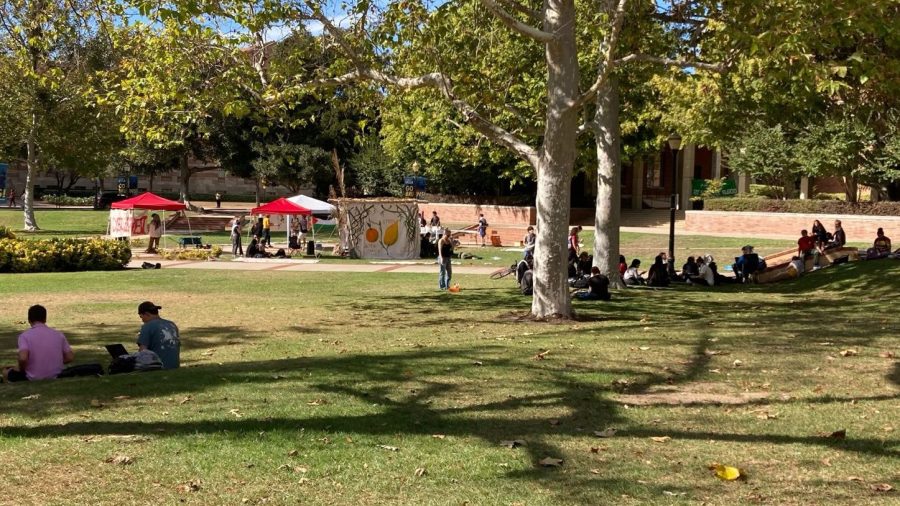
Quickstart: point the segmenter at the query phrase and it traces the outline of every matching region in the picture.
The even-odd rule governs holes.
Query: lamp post
[[[668,138],[669,146],[672,152],[672,185],[670,205],[670,221],[669,234],[668,257],[668,271],[670,279],[675,277],[675,222],[677,203],[677,153],[680,148],[682,139],[677,133],[673,133]]]

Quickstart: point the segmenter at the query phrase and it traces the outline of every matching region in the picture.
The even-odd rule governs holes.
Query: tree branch
[[[693,68],[717,72],[725,72],[726,66],[721,63],[710,63],[693,61],[679,60],[637,53],[634,53],[614,61],[615,65],[623,65],[628,63],[637,61],[655,63],[666,66],[671,66],[683,68]]]
[[[547,43],[553,41],[556,36],[552,33],[546,32],[526,23],[521,22],[502,7],[495,0],[480,0],[482,4],[498,18],[506,26],[522,35],[543,43]]]
[[[539,159],[538,152],[514,134],[495,124],[481,115],[468,103],[454,95],[452,82],[446,75],[436,72],[414,77],[399,77],[370,69],[362,69],[353,71],[338,77],[313,80],[306,83],[309,87],[338,86],[360,81],[370,81],[407,90],[419,88],[430,87],[438,90],[462,116],[467,124],[486,137],[502,145],[534,167],[538,167]]]
[[[517,12],[521,13],[527,16],[531,19],[535,21],[541,21],[541,14],[538,10],[533,10],[518,2],[514,0],[499,0],[504,4],[508,6],[513,10]]]
[[[573,107],[580,107],[594,98],[608,76],[615,64],[613,60],[617,43],[624,23],[626,0],[619,0],[618,4],[615,11],[610,31],[602,43],[601,48],[601,53],[602,57],[598,67],[598,75],[593,85],[574,102]]]

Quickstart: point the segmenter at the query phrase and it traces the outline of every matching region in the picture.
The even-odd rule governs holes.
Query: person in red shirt
[[[798,240],[798,255],[801,260],[806,256],[814,253],[815,247],[815,239],[808,235],[808,231],[804,229],[801,232],[801,236]]]

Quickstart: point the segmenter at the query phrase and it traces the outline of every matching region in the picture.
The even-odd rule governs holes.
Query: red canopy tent
[[[111,204],[110,208],[117,209],[134,209],[163,210],[175,211],[187,209],[183,203],[163,198],[150,192],[146,192],[139,195],[120,201]]]
[[[251,215],[271,214],[292,216],[293,215],[304,215],[308,216],[312,215],[312,211],[306,208],[292,202],[286,198],[282,197],[275,200],[255,208],[251,209]],[[288,241],[290,244],[290,222],[288,222],[286,233],[288,237]]]
[[[111,204],[111,217],[107,233],[111,235],[113,210],[132,210],[130,221],[127,225],[127,229],[134,230],[133,220],[134,222],[133,214],[134,210],[145,210],[178,211],[185,210],[186,206],[182,203],[163,198],[150,192],[146,192],[136,196],[120,201]],[[165,236],[165,218],[163,218],[163,236]],[[188,226],[190,232],[190,224],[188,219]],[[140,228],[143,229],[143,224]]]
[[[304,207],[298,205],[283,197],[252,209],[250,213],[254,215],[265,214],[294,215],[311,215],[312,211]]]

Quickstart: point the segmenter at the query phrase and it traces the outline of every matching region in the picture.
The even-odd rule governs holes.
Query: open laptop
[[[113,359],[117,358],[123,355],[127,355],[129,354],[126,349],[122,344],[118,343],[117,344],[105,345],[106,349]]]

